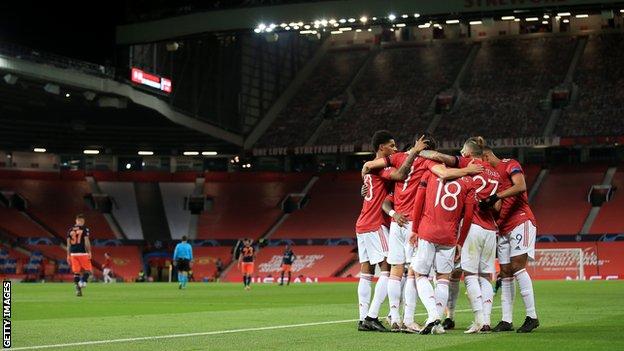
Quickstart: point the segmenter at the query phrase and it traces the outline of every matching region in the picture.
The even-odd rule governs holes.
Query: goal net
[[[583,251],[581,248],[568,248],[566,249],[535,249],[535,260],[527,265],[527,270],[533,279],[548,279],[571,280],[585,280],[584,268],[585,262]]]

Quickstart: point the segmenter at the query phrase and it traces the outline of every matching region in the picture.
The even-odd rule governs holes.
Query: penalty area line
[[[358,321],[358,319],[349,319],[347,320],[340,320],[320,322],[315,322],[296,324],[261,327],[215,331],[177,334],[127,338],[101,340],[81,342],[58,344],[39,345],[10,348],[13,350],[35,350],[55,348],[83,346],[96,345],[144,341],[203,336],[216,335],[237,333],[283,329],[336,324],[349,323]],[[471,312],[471,309],[456,310],[456,312]],[[426,316],[426,313],[419,313],[414,316]],[[499,305],[493,308],[500,308]]]

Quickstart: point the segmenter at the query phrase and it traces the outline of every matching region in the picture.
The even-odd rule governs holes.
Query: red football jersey
[[[365,233],[379,230],[384,221],[382,206],[384,200],[390,192],[391,182],[389,182],[393,168],[386,167],[372,172],[364,177],[364,183],[368,185],[368,192],[364,198],[362,209],[360,214],[356,223],[356,233]]]
[[[426,187],[426,192],[424,206],[418,228],[418,237],[433,243],[442,245],[453,246],[457,243],[459,224],[465,209],[470,206],[475,206],[475,184],[472,178],[468,177],[464,177],[453,180],[446,181],[442,180],[432,173],[429,173],[421,182],[421,187]]]
[[[439,163],[421,157],[417,157],[411,166],[407,178],[403,181],[399,181],[395,182],[394,191],[394,210],[399,213],[406,215],[408,220],[412,220],[412,214],[417,190],[422,177],[430,168]],[[400,153],[396,153],[385,159],[388,166],[399,168],[408,156],[408,152],[402,152]]]
[[[392,217],[391,217],[384,212],[382,208],[383,223],[381,224],[388,228],[390,228],[391,223],[392,221]],[[385,200],[383,201],[389,201],[394,204],[394,198],[393,193],[391,193],[387,195]]]
[[[498,192],[501,182],[501,177],[498,171],[487,162],[475,158],[475,163],[482,165],[484,168],[483,172],[472,177],[475,183],[476,188],[475,190],[477,201],[485,200],[490,196]],[[483,211],[477,207],[472,222],[473,223],[485,229],[490,230],[497,231],[498,227],[495,220],[493,210]],[[458,168],[465,168],[473,159],[462,157],[458,157]]]
[[[502,199],[502,206],[498,220],[498,224],[500,229],[500,234],[508,234],[517,226],[529,220],[537,227],[537,223],[535,217],[529,205],[527,192],[515,196]],[[523,173],[522,167],[516,160],[510,159],[504,159],[495,167],[501,177],[501,184],[498,191],[503,191],[514,185],[511,178],[514,173]]]
[[[104,264],[101,266],[104,268],[111,268],[111,259],[109,258],[105,258]]]

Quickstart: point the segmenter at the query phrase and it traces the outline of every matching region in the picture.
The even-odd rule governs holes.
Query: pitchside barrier
[[[624,278],[624,242],[579,242],[577,243],[538,243],[535,255],[535,260],[528,265],[527,270],[534,279],[541,280],[607,280]],[[335,277],[326,275],[327,272],[335,272],[340,265],[344,265],[344,255],[354,255],[347,249],[342,252],[329,252],[327,247],[318,246],[314,247],[295,247],[295,252],[301,251],[301,260],[292,265],[292,277],[303,283],[328,282],[357,281],[357,268],[357,261],[352,270],[356,274],[349,277]],[[264,254],[258,256],[254,281],[260,283],[273,283],[279,281],[280,273],[281,252],[277,249],[265,250]],[[232,271],[225,280],[236,282],[240,280],[240,275]]]

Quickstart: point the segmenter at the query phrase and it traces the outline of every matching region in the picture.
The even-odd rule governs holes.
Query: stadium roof
[[[194,13],[158,20],[117,26],[117,44],[128,44],[161,41],[200,33],[226,31],[256,28],[261,23],[274,24],[296,22],[311,23],[316,20],[335,18],[359,18],[363,16],[374,16],[383,17],[392,14],[418,14],[423,17],[431,15],[483,14],[489,12],[496,12],[529,9],[549,9],[553,10],[576,7],[611,7],[622,2],[615,0],[566,0],[562,1],[542,0],[431,0],[345,0],[341,1],[332,1],[310,2],[260,7],[238,8]]]

